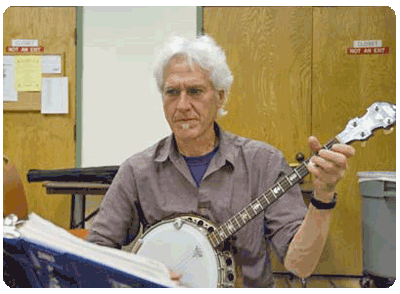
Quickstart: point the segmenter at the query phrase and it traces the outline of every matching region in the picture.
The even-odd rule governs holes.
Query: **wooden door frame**
[[[83,118],[82,116],[83,112],[82,105],[82,87],[83,65],[83,6],[76,6],[77,10],[76,14],[77,18],[76,23],[76,123],[75,128],[76,150],[76,167],[81,167],[82,163],[82,122]]]

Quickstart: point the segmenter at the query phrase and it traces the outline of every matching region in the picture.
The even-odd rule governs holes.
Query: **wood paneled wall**
[[[393,10],[386,7],[205,7],[203,18],[204,32],[212,36],[226,52],[229,65],[234,75],[234,82],[227,107],[228,115],[219,120],[225,129],[240,135],[264,141],[282,150],[289,163],[293,162],[297,152],[302,152],[307,156],[311,155],[307,143],[308,136],[315,135],[323,144],[340,133],[351,118],[364,115],[367,107],[375,101],[386,101],[395,103],[395,15]],[[395,170],[395,132],[386,137],[381,130],[363,148],[360,143],[354,143],[357,153],[350,161],[346,177],[338,184],[339,202],[335,211],[327,244],[315,273],[332,274],[362,274],[362,221],[361,208],[362,198],[359,193],[357,171]],[[389,55],[347,55],[346,47],[352,47],[355,40],[382,40],[385,47],[390,47]],[[273,261],[275,271],[281,271],[285,268]]]
[[[220,118],[219,122],[223,128],[233,133],[246,137],[266,142],[281,150],[289,163],[298,163],[295,159],[297,153],[302,152],[306,157],[310,155],[307,139],[311,132],[311,63],[312,41],[312,7],[204,7],[204,31],[215,39],[227,54],[227,61],[234,77],[233,83],[226,108],[229,114]],[[275,271],[285,271],[284,267],[273,256],[272,263]]]
[[[351,118],[363,116],[370,105],[376,101],[383,101],[396,103],[395,95],[396,87],[395,76],[396,47],[395,36],[395,13],[390,7],[345,7],[325,8],[315,7],[313,11],[312,118],[312,134],[318,134],[324,142],[339,133]],[[364,171],[396,171],[396,153],[395,132],[387,135],[382,131],[378,131],[366,143],[364,148],[360,142],[352,143],[357,153],[349,162],[348,170],[345,177],[338,185],[338,202],[332,222],[330,234],[316,272],[334,274],[361,274],[363,263],[362,238],[362,197],[359,190],[357,172]],[[346,48],[353,47],[354,40],[382,40],[384,47],[390,47],[390,53],[383,55],[347,55]]]
[[[69,113],[64,115],[44,115],[39,112],[3,112],[3,151],[16,166],[18,172],[21,176],[26,191],[29,210],[35,212],[58,225],[67,228],[69,224],[71,198],[66,195],[47,195],[41,183],[27,183],[27,174],[30,169],[54,169],[75,167],[75,149],[74,128],[75,124],[76,68],[75,32],[76,22],[76,7],[10,7],[3,13],[3,53],[6,54],[6,46],[11,46],[11,39],[37,39],[40,46],[44,47],[45,53],[63,54],[64,58],[63,63],[65,74],[68,78],[69,106]]]
[[[283,152],[290,163],[296,162],[295,155],[300,151],[307,156],[308,152],[307,138],[311,131],[311,63],[312,29],[312,7],[287,8],[275,7],[204,7],[204,31],[215,39],[220,46],[224,49],[227,56],[227,61],[234,77],[233,83],[226,108],[229,114],[220,118],[219,123],[226,129],[236,134],[270,143]]]

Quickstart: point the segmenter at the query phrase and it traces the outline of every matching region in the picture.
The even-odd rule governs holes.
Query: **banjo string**
[[[192,263],[192,261],[194,258],[193,256],[189,256],[187,257],[183,260],[175,265],[174,267],[175,271],[176,269],[180,269],[180,271],[183,267],[184,271],[188,266],[187,265]]]
[[[196,252],[193,252],[188,255],[181,258],[179,262],[175,264],[175,266],[171,268],[175,271],[178,270],[180,270],[182,273],[182,269],[185,273],[186,271],[186,270],[189,266],[191,267],[196,256]]]
[[[186,254],[188,255],[182,257],[175,265],[175,267],[181,265],[179,264],[187,263],[188,259],[189,261],[192,255],[190,252],[189,254]]]

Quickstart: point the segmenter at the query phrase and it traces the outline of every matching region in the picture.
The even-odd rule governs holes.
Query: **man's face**
[[[163,106],[165,115],[173,133],[178,140],[194,140],[199,138],[207,132],[212,130],[214,122],[217,116],[218,109],[222,106],[223,100],[223,92],[219,93],[215,91],[210,81],[208,72],[197,65],[190,67],[189,63],[182,57],[175,57],[164,70]]]

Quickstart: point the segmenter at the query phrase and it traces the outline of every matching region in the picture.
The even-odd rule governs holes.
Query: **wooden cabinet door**
[[[76,56],[75,41],[76,7],[10,7],[3,13],[3,53],[6,53],[6,46],[11,46],[11,39],[36,39],[46,54],[62,54],[65,74],[68,78],[69,108],[69,114],[42,114],[38,112],[3,112],[3,153],[15,163],[17,170],[21,177],[26,191],[29,210],[34,212],[62,227],[69,228],[71,196],[65,195],[47,195],[41,183],[27,183],[27,174],[30,169],[55,169],[75,167],[75,145],[74,130],[76,118],[75,104],[76,98]],[[15,53],[21,55],[26,53]]]
[[[375,101],[395,102],[395,15],[393,10],[387,7],[334,7],[330,8],[294,7],[203,7],[203,31],[212,36],[226,52],[228,63],[234,75],[234,81],[227,106],[228,114],[218,121],[224,128],[236,134],[266,142],[281,150],[290,164],[298,151],[311,156],[306,142],[309,135],[314,135],[324,144],[340,132],[350,118],[364,115],[367,107]],[[361,198],[358,186],[357,171],[395,170],[395,132],[387,136],[379,131],[363,148],[360,143],[353,143],[358,152],[351,160],[345,177],[338,186],[339,202],[335,211],[328,240],[315,273],[330,274],[362,274],[362,239]],[[384,47],[391,47],[388,55],[347,55],[346,47],[352,47],[355,40],[382,40]],[[274,271],[285,271],[282,265],[278,264],[275,257],[272,261]]]
[[[225,50],[228,64],[234,76],[234,80],[227,105],[228,114],[220,118],[219,122],[224,129],[236,134],[268,143],[282,151],[289,163],[297,163],[295,157],[298,152],[302,152],[307,157],[309,153],[307,139],[311,132],[311,65],[312,31],[312,7],[204,7],[203,18],[204,32],[213,37],[220,46]],[[272,263],[275,271],[285,271],[284,267],[273,258]]]
[[[228,114],[220,118],[219,122],[224,129],[239,135],[269,143],[283,152],[289,162],[295,162],[295,155],[299,152],[308,153],[307,139],[311,131],[311,57],[312,31],[312,7],[204,7],[203,18],[204,32],[212,36],[225,51],[228,63],[234,77],[234,81],[229,95],[227,106]]]
[[[396,80],[395,63],[396,52],[395,33],[395,13],[390,7],[334,7],[330,8],[314,7],[313,12],[312,112],[312,133],[318,136],[322,141],[326,141],[340,132],[351,118],[363,116],[370,105],[376,101],[384,101],[395,103]],[[316,272],[326,274],[361,274],[363,257],[362,238],[362,197],[359,190],[357,172],[364,171],[396,171],[395,132],[385,136],[384,131],[377,131],[374,136],[367,141],[364,148],[359,141],[352,144],[356,149],[356,154],[349,162],[348,170],[344,178],[338,185],[338,203],[335,210],[327,243],[318,266]],[[346,49],[353,46],[354,40],[382,40],[383,47],[390,47],[390,54],[380,55],[348,55]]]

